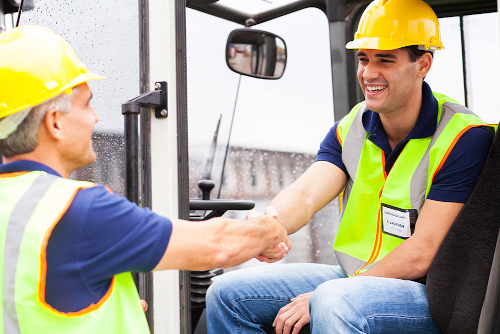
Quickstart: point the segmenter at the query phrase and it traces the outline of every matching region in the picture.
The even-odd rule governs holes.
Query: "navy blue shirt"
[[[442,167],[436,175],[426,198],[438,201],[464,203],[466,202],[481,172],[489,152],[493,139],[493,134],[487,129],[483,127],[476,127],[466,131],[457,142]],[[437,127],[438,102],[432,94],[430,87],[424,81],[422,89],[422,105],[418,119],[413,129],[402,142],[406,142],[411,139],[427,138],[433,135]],[[385,168],[388,173],[405,145],[397,145],[395,150],[399,147],[398,151],[393,152],[386,136],[379,114],[370,110],[365,110],[362,116],[362,124],[369,135],[368,139],[384,151],[386,158],[386,164]],[[337,121],[330,130],[321,144],[315,161],[327,161],[334,164],[348,174],[342,160],[342,147],[339,142],[336,134],[338,123]]]
[[[172,229],[172,222],[167,218],[156,214],[147,208],[141,208],[119,195],[110,193],[104,186],[99,185],[78,191],[72,203],[52,232],[47,245],[47,253],[46,302],[60,312],[76,312],[100,300],[108,290],[113,276],[120,273],[132,271],[143,272],[151,271],[159,262],[167,247]],[[47,166],[31,161],[18,161],[0,166],[0,173],[8,173],[22,171],[44,171],[50,174],[61,176],[56,172]]]

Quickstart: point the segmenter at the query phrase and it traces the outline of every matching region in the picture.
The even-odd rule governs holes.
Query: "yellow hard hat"
[[[37,26],[24,26],[0,33],[0,119],[25,109],[35,106],[56,96],[63,92],[70,94],[72,88],[89,80],[104,79],[104,77],[88,71],[86,67],[77,57],[75,53],[68,43],[49,29]]]
[[[421,49],[432,51],[444,48],[440,38],[439,23],[436,15],[429,5],[421,0],[375,0],[366,8],[361,18],[354,40],[346,44],[346,48],[351,49],[364,49],[391,50],[412,45],[418,45]]]

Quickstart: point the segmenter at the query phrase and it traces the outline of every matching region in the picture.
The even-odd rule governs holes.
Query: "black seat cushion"
[[[427,277],[427,295],[431,312],[440,330],[444,333],[476,333],[488,281],[500,225],[500,137],[497,130],[488,159],[473,191],[470,197],[450,229],[438,251],[430,267]]]

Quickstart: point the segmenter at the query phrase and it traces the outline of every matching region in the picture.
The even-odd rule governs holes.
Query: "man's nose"
[[[363,77],[365,80],[370,81],[378,78],[380,74],[379,73],[378,69],[373,65],[370,63],[368,63],[365,67],[363,73]]]

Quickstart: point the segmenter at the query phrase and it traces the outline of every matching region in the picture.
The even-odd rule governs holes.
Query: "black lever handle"
[[[211,190],[215,187],[215,183],[211,180],[200,180],[198,184],[199,187],[202,191],[202,200],[209,200],[210,198],[210,194]]]

